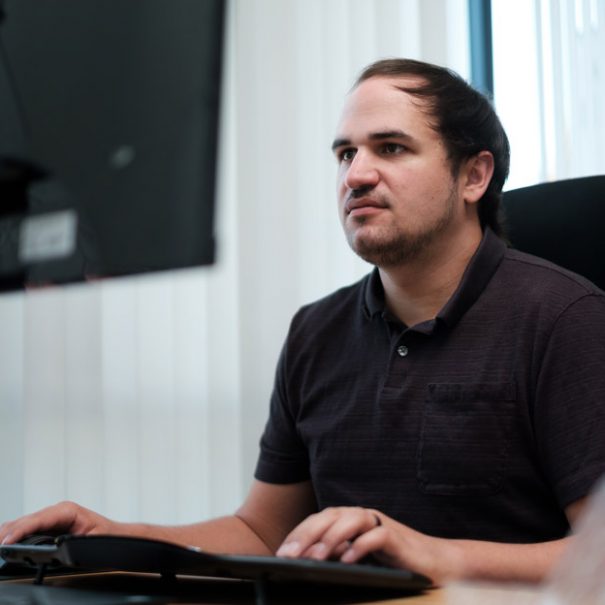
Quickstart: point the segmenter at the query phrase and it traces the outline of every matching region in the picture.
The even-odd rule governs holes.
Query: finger
[[[424,575],[437,584],[450,577],[457,577],[461,573],[455,569],[460,560],[460,552],[451,541],[426,535],[401,525],[397,528],[393,528],[393,523],[389,522],[387,527],[383,526],[377,527],[359,537],[341,557],[342,562],[353,563],[370,554],[385,564],[394,567],[407,569]]]
[[[12,544],[21,541],[25,536],[43,531],[34,520],[29,517],[16,520],[12,522],[8,522],[3,525],[0,534],[0,544]]]
[[[324,559],[332,557],[338,557],[342,550],[342,545],[353,542],[362,534],[374,528],[380,521],[376,514],[371,510],[359,508],[342,509],[333,523],[329,526],[321,537],[318,543],[312,545],[307,551],[303,552],[301,556],[311,558],[320,559]]]
[[[277,552],[278,556],[297,557],[302,557],[323,560],[340,554],[342,549],[340,545],[355,538],[360,534],[373,528],[380,522],[377,513],[373,510],[354,507],[344,507],[327,509],[310,517],[291,532]]]
[[[6,523],[2,528],[2,532],[0,534],[0,543],[5,544],[12,544],[21,541],[26,536],[35,533],[40,533],[44,530],[32,519],[28,517],[27,519],[20,519],[13,522]]]
[[[336,518],[337,514],[337,509],[330,508],[311,515],[297,526],[294,530],[287,535],[284,541],[275,554],[281,557],[295,558],[300,556],[309,549],[311,545],[319,543],[321,537]],[[320,547],[315,550],[322,550]]]
[[[351,547],[351,541],[347,541],[343,542],[332,549],[332,553],[331,557],[335,559],[340,559],[345,552]]]
[[[350,543],[349,548],[341,556],[340,560],[347,563],[353,563],[358,561],[371,554],[375,556],[382,562],[389,564],[392,562],[393,558],[390,548],[390,535],[388,530],[381,525],[374,527],[371,531],[366,532]]]
[[[61,503],[22,517],[14,521],[3,524],[0,534],[0,542],[3,544],[10,544],[21,541],[27,535],[49,531],[57,532],[66,531],[73,525],[75,514],[72,503]]]

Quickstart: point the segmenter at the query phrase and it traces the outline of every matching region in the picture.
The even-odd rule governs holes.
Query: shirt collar
[[[386,309],[384,297],[384,291],[379,272],[377,267],[374,268],[370,275],[366,278],[365,291],[365,307],[364,311],[368,317],[372,317],[380,313],[383,313]]]
[[[486,228],[479,246],[469,262],[460,282],[454,293],[437,315],[437,320],[451,327],[455,325],[469,308],[474,304],[484,290],[503,258],[506,250],[506,244],[488,228]],[[386,310],[384,298],[384,292],[378,269],[376,267],[369,276],[366,282],[365,297],[365,311],[368,316],[372,317],[379,313],[383,314]]]

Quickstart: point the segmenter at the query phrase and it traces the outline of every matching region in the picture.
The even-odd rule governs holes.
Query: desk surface
[[[30,580],[0,583],[0,601],[8,596],[25,599],[32,590],[44,593],[44,602],[53,605],[119,605],[131,603],[155,605],[208,605],[255,604],[254,585],[249,581],[180,577],[172,583],[153,575],[112,572],[48,578],[43,587],[33,587]],[[430,590],[418,595],[403,596],[391,593],[306,585],[273,585],[268,588],[266,602],[270,605],[403,605],[511,605],[539,605],[541,593],[538,588],[524,587],[465,584]]]

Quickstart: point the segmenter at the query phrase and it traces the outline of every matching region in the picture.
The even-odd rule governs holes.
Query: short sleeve
[[[591,294],[579,299],[565,309],[556,320],[543,357],[537,386],[535,412],[535,428],[540,457],[560,505],[565,507],[588,494],[599,478],[605,474],[605,295]]]
[[[281,352],[277,367],[274,387],[271,400],[269,417],[260,441],[260,452],[255,473],[256,479],[270,483],[284,484],[304,481],[310,479],[308,452],[296,428],[296,410],[287,389],[289,382],[287,373],[288,339]]]

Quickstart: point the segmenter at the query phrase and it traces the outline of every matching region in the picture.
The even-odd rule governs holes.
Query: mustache
[[[368,186],[366,187],[361,187],[356,189],[352,189],[349,193],[347,197],[347,201],[359,199],[363,197],[367,197],[370,192],[372,191],[373,187]]]

